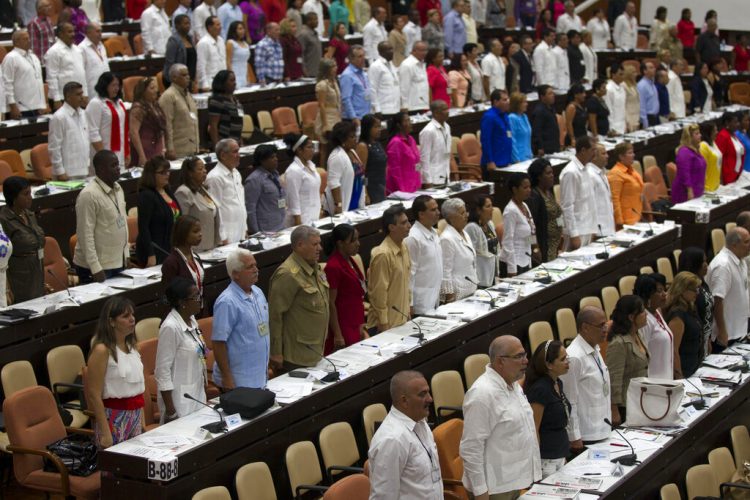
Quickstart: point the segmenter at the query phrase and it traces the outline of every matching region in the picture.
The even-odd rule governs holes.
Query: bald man
[[[88,95],[93,97],[97,95],[95,87],[101,74],[110,70],[106,50],[102,42],[102,31],[101,26],[97,23],[93,22],[86,25],[86,37],[79,45],[83,53],[84,66],[86,75],[86,83]]]
[[[2,84],[5,95],[5,103],[11,118],[16,119],[32,117],[40,113],[46,106],[42,76],[41,62],[31,50],[31,44],[29,34],[25,29],[18,29],[12,35],[13,50],[6,55],[2,64]]]
[[[255,54],[255,66],[256,76],[259,83],[263,84],[282,81],[284,78],[284,64],[282,47],[279,40],[280,36],[280,26],[276,23],[268,23],[265,30],[266,36],[256,45]]]
[[[519,339],[508,334],[496,338],[489,347],[490,362],[485,371],[475,382],[466,394],[463,405],[464,429],[460,445],[460,454],[464,464],[463,485],[474,494],[475,500],[513,500],[518,498],[521,489],[542,478],[541,461],[533,413],[519,383],[528,365],[528,356]]]
[[[391,378],[390,391],[392,403],[391,410],[373,437],[368,454],[371,487],[369,500],[443,500],[442,482],[437,450],[432,433],[426,423],[432,401],[427,381],[421,373],[416,371],[400,371]]]
[[[568,347],[567,352],[570,365],[568,373],[560,376],[563,381],[566,395],[571,405],[570,420],[568,435],[572,449],[580,449],[585,445],[608,438],[611,431],[610,426],[604,422],[605,418],[612,420],[612,413],[610,403],[610,381],[608,369],[601,355],[599,344],[607,338],[607,321],[603,309],[587,305],[579,311],[576,319],[578,334]]]

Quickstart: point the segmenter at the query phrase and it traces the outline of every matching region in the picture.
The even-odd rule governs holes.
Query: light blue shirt
[[[512,142],[511,161],[515,163],[531,159],[533,156],[531,149],[531,141],[532,135],[531,126],[528,117],[525,113],[509,113],[509,119],[512,136]]]
[[[225,341],[231,373],[236,387],[262,388],[266,386],[270,347],[268,303],[262,291],[256,286],[252,286],[252,294],[247,294],[233,280],[215,301],[212,331],[212,341]],[[216,361],[213,368],[213,379],[217,386],[222,387],[222,374]],[[260,328],[263,324],[265,333],[261,335]]]
[[[444,18],[444,30],[445,48],[449,53],[456,54],[461,54],[463,51],[463,46],[467,43],[466,28],[460,13],[453,8]]]
[[[371,91],[369,81],[367,76],[363,70],[351,64],[349,64],[339,77],[340,88],[342,103],[342,117],[346,119],[360,119],[365,115],[371,112]]]
[[[659,115],[659,104],[658,93],[654,81],[644,77],[638,82],[637,87],[640,98],[640,116],[642,124],[644,128],[649,126],[648,122],[647,115]]]
[[[234,6],[228,1],[218,8],[217,14],[221,24],[222,31],[221,35],[224,40],[227,40],[227,34],[230,24],[235,21],[243,22],[243,14],[238,4]]]

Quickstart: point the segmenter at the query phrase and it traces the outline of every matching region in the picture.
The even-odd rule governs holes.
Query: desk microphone
[[[330,222],[322,225],[318,226],[319,229],[331,230],[335,227],[334,216],[334,210],[331,209],[330,202],[327,196],[323,196],[326,202],[326,208],[329,214]],[[343,212],[343,206],[342,209]],[[332,199],[332,194],[331,197]]]
[[[329,363],[330,363],[333,368],[333,371],[328,373],[328,374],[319,380],[322,382],[334,382],[340,380],[340,374],[337,369],[336,365],[327,357],[323,354],[312,347],[308,344],[304,344],[306,348],[307,348],[316,354],[320,356]]]
[[[533,281],[543,284],[550,284],[552,281],[551,276],[547,268],[545,267],[543,262],[540,262],[539,267],[545,272],[547,276],[545,277],[535,278]],[[533,259],[531,254],[525,251],[525,255],[529,257],[532,261],[533,263]]]
[[[631,453],[623,456],[616,457],[610,460],[613,463],[618,463],[622,465],[629,466],[633,466],[638,463],[637,456],[632,445],[620,432],[617,426],[613,425],[609,419],[603,418],[604,422],[608,424],[629,446],[631,450]]]
[[[154,248],[158,250],[166,256],[169,256],[171,253],[161,247],[157,244],[152,242],[153,243],[151,243]]]
[[[391,306],[392,309],[404,317],[407,321],[412,323],[417,326],[418,334],[413,334],[409,336],[417,338],[420,344],[424,342],[425,338],[423,333],[421,327],[418,322],[411,318],[400,310],[395,306]]]
[[[594,256],[597,257],[595,258],[604,260],[609,258],[609,254],[607,249],[607,245],[606,243],[602,241],[603,248],[603,252],[599,253]],[[598,226],[599,232],[601,237],[604,238],[603,232],[602,229],[601,224],[598,224]]]
[[[48,274],[52,276],[59,286],[66,290],[68,297],[73,303],[78,304],[78,302],[73,296],[68,285],[61,280],[54,272],[51,268],[47,269]]]
[[[202,428],[213,434],[222,433],[227,431],[227,426],[223,416],[216,408],[216,406],[212,406],[205,403],[193,397],[189,393],[184,393],[182,396],[201,405],[209,408],[216,412],[220,416],[220,421],[202,425],[201,428]]]
[[[647,223],[649,227],[649,230],[645,232],[645,236],[653,236],[654,234],[653,228],[651,224],[651,221],[646,220]],[[644,218],[643,217],[642,213],[635,209],[636,208],[631,207],[631,210],[638,215],[642,219]]]
[[[739,363],[728,368],[729,371],[736,372],[738,371],[742,373],[747,373],[749,370],[747,365],[747,361],[744,354],[738,351],[731,347],[727,347],[722,353],[727,353],[734,354],[740,356],[741,361]]]
[[[491,309],[496,308],[496,304],[495,299],[492,294],[488,291],[484,289],[479,288],[479,284],[467,276],[464,276],[465,280],[477,286],[477,291],[481,291],[485,293],[489,296],[490,300],[489,305]]]
[[[698,394],[699,394],[700,400],[696,401],[692,401],[687,403],[683,405],[683,407],[692,406],[697,410],[701,410],[706,408],[707,406],[704,396],[701,390],[687,378],[683,379],[684,380],[697,390]]]

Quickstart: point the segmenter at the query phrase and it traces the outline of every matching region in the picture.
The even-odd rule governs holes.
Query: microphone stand
[[[326,208],[329,214],[330,222],[322,225],[318,226],[319,229],[331,230],[335,227],[334,216],[334,210],[331,209],[330,202],[328,196],[324,196],[326,203]],[[332,193],[331,196],[332,199]],[[342,209],[343,212],[343,206]]]
[[[68,299],[77,305],[80,305],[78,301],[74,298],[68,286],[61,280],[56,275],[51,268],[47,270],[48,274],[52,276],[55,281],[64,289],[67,291]]]
[[[479,288],[479,286],[478,282],[473,281],[470,277],[466,276],[465,275],[465,280],[468,281],[476,286],[477,286],[477,291],[481,291],[485,293],[489,296],[490,299],[489,306],[492,310],[493,309],[497,307],[495,298],[493,296],[490,292],[484,289]]]
[[[605,418],[604,421],[606,423],[628,444],[631,450],[630,454],[625,455],[611,459],[611,463],[616,463],[627,466],[633,466],[639,463],[637,456],[632,445],[624,436],[615,425],[613,425],[609,419]]]
[[[683,407],[689,406],[693,406],[697,410],[701,410],[706,408],[707,406],[704,396],[701,390],[687,378],[683,379],[698,391],[700,399],[699,401],[692,401],[683,405]]]
[[[418,322],[411,318],[400,310],[395,306],[391,306],[391,308],[405,318],[407,321],[412,323],[417,326],[418,334],[413,334],[409,337],[415,337],[420,344],[424,342],[425,338],[423,333],[421,327]]]
[[[649,230],[645,232],[645,236],[653,236],[654,234],[653,228],[650,221],[646,221],[649,227]],[[642,213],[637,210],[636,209],[631,207],[631,210],[642,218],[644,218],[643,217]]]
[[[544,263],[540,263],[539,267],[548,275],[546,277],[534,278],[533,282],[534,281],[543,284],[549,284],[553,281],[552,280],[551,276],[548,270],[544,265]],[[525,251],[525,255],[530,258],[533,263],[533,259],[531,254]]]
[[[184,393],[183,397],[198,403],[201,405],[211,409],[217,413],[220,417],[220,421],[202,425],[201,428],[202,428],[213,434],[222,433],[227,431],[227,426],[223,416],[215,407],[207,404],[193,397],[189,393]]]
[[[340,380],[340,374],[337,369],[336,365],[327,357],[323,354],[319,352],[308,344],[304,344],[306,348],[312,351],[316,354],[320,356],[329,363],[330,363],[333,368],[333,371],[328,373],[327,375],[319,380],[326,383],[333,382]]]
[[[609,258],[609,254],[608,252],[606,243],[602,242],[603,248],[603,252],[599,253],[594,256],[598,259],[600,259],[605,260]],[[599,232],[601,237],[604,238],[603,232],[602,229],[601,224],[598,224],[598,226]]]

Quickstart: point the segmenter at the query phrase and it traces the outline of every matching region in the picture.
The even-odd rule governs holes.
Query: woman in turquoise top
[[[531,159],[533,157],[531,149],[531,126],[526,112],[528,105],[525,93],[515,92],[510,96],[509,119],[512,136],[512,148],[511,161],[515,163]]]
[[[328,37],[332,36],[333,30],[336,27],[337,23],[343,23],[345,26],[348,34],[349,28],[349,22],[350,10],[339,0],[335,0],[330,4],[329,11],[330,19]]]
[[[740,118],[740,127],[735,133],[735,135],[742,144],[745,150],[746,151],[750,151],[750,112],[746,111],[740,111],[738,114]],[[750,154],[746,154],[743,166],[743,171],[750,171]]]

